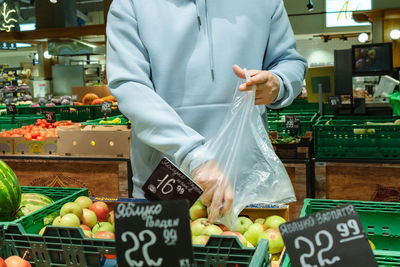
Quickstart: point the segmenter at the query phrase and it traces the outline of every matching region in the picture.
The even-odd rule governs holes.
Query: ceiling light
[[[400,30],[398,29],[393,29],[390,33],[390,35],[391,39],[396,40],[400,39]]]
[[[50,2],[54,4],[57,3],[57,0],[49,0]]]
[[[368,41],[369,37],[367,33],[360,33],[358,37],[358,41],[362,43],[366,43],[364,42]]]
[[[314,5],[312,1],[313,0],[308,0],[308,4],[307,5],[308,11],[313,11],[314,7]]]
[[[52,57],[47,50],[43,53],[44,58],[49,59]]]

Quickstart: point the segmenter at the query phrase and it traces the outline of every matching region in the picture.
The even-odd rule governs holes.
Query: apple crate
[[[28,215],[22,217],[11,222],[0,222],[0,225],[7,225],[11,223],[16,224],[20,224],[24,229],[28,233],[38,233],[44,225],[43,218],[55,212],[60,210],[61,206],[66,203],[75,200],[79,196],[84,195],[88,196],[88,189],[78,188],[71,188],[49,187],[41,187],[25,186],[21,186],[22,193],[38,193],[43,194],[53,199],[54,203],[36,211]]]

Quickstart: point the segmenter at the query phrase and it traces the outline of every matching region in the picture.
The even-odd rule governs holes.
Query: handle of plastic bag
[[[252,101],[253,105],[251,109],[252,110],[255,103],[256,86],[257,85],[253,85],[252,88],[253,89],[249,92],[248,92],[251,97],[252,97]],[[246,81],[250,79],[251,78],[246,68],[244,68],[244,70]]]

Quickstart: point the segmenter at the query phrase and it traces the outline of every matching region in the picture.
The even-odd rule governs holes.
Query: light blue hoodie
[[[300,92],[307,67],[305,60],[295,51],[295,39],[282,0],[114,0],[109,11],[107,25],[107,75],[111,92],[117,99],[121,112],[131,120],[133,126],[132,143],[132,164],[134,184],[134,197],[143,197],[142,186],[164,155],[179,166],[185,158],[190,159],[192,152],[217,133],[232,100],[238,79],[231,70],[234,63],[244,68],[268,70],[277,75],[281,82],[281,87],[277,100],[269,107],[279,108],[289,105]],[[259,108],[261,113],[265,108]]]

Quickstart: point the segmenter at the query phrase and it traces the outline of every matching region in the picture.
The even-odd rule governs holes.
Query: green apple
[[[253,224],[253,222],[248,218],[243,216],[239,216],[234,223],[234,224],[232,228],[233,233],[234,232],[238,232],[242,234],[244,234],[248,229],[251,224]]]
[[[92,200],[89,197],[85,196],[80,196],[76,199],[75,199],[74,203],[78,204],[79,205],[84,209],[84,208],[89,209],[89,208],[92,204]]]
[[[71,227],[78,227],[80,226],[80,222],[79,217],[72,213],[69,213],[61,217],[60,226]]]
[[[97,217],[95,213],[91,210],[84,208],[81,220],[82,224],[86,225],[90,228],[92,228],[95,224],[96,226],[97,221]]]
[[[209,225],[204,227],[202,230],[200,235],[204,235],[208,236],[215,235],[219,235],[223,232],[221,228],[216,225],[212,224]]]
[[[247,242],[246,246],[249,247],[254,247],[251,243],[247,241]]]
[[[57,216],[53,221],[52,224],[54,226],[61,226],[61,216]]]
[[[207,219],[208,218],[200,218],[196,220],[192,222],[191,223],[191,232],[193,236],[197,236],[201,234],[201,232],[204,228],[205,227],[210,224]]]
[[[192,244],[201,245],[206,245],[207,242],[209,238],[209,236],[201,235],[197,236],[192,236]]]
[[[247,246],[247,242],[246,238],[241,234],[242,233],[229,231],[225,231],[220,234],[220,235],[224,235],[237,236],[241,244],[245,247]]]
[[[284,247],[284,243],[281,235],[278,229],[276,229],[270,228],[259,235],[258,242],[262,239],[267,239],[269,242],[269,250],[270,254],[273,254],[278,253],[282,251]]]
[[[259,223],[255,223],[251,225],[250,225],[248,229],[244,234],[244,236],[248,242],[249,242],[254,246],[256,246],[258,242],[258,239],[259,235],[265,231],[264,225],[263,225]]]
[[[71,202],[67,202],[69,203],[65,203],[61,208],[60,213],[61,217],[62,217],[67,214],[72,214],[76,215],[79,219],[82,219],[83,212],[83,208],[79,205],[77,203]]]
[[[83,232],[85,235],[85,237],[89,238],[93,238],[93,233],[91,231],[87,230],[83,230]]]
[[[253,222],[256,223],[264,224],[265,220],[264,218],[258,218]]]
[[[264,223],[264,224],[267,228],[267,229],[271,228],[275,229],[279,229],[279,225],[286,223],[286,220],[280,216],[276,215],[272,215],[272,216],[267,217]]]
[[[191,220],[195,220],[201,218],[207,217],[207,210],[204,204],[199,200],[198,200],[190,207],[189,212]]]
[[[96,224],[92,229],[93,234],[97,234],[95,233],[102,231],[106,232],[110,232],[114,233],[114,227],[111,223],[107,222],[100,222]]]

